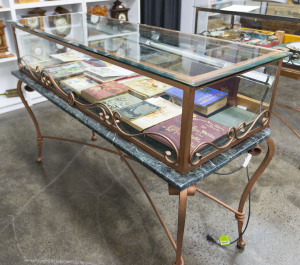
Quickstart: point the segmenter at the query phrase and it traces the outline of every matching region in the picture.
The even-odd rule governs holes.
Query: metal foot
[[[96,141],[97,139],[96,135],[94,131],[92,131],[92,135],[91,139],[92,141]]]
[[[241,237],[237,242],[237,247],[240,249],[244,249],[246,244],[245,242]]]
[[[41,156],[42,152],[42,148],[43,138],[36,118],[24,97],[21,87],[22,87],[22,81],[19,80],[17,86],[17,88],[18,94],[25,107],[31,118],[35,126],[37,134],[38,155],[38,156],[36,160],[37,162],[41,162],[42,160]],[[30,92],[30,91],[34,91],[32,89],[27,86],[26,85],[26,90]]]

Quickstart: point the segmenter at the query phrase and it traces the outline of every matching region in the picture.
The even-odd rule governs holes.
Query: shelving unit
[[[88,7],[92,7],[98,4],[101,6],[106,5],[109,9],[112,7],[114,0],[59,0],[53,1],[41,0],[38,2],[20,4],[14,3],[14,0],[0,0],[0,5],[4,6],[0,10],[0,19],[7,26],[6,20],[16,20],[21,18],[21,16],[26,14],[34,8],[39,7],[45,10],[47,10],[46,15],[52,15],[57,6],[61,6],[73,12],[81,12],[86,13]],[[17,69],[17,56],[6,58],[0,59],[0,77],[1,79],[0,94],[2,94],[8,89],[16,88],[17,84],[17,80],[12,76],[10,72]],[[8,98],[5,96],[0,96],[0,114],[17,109],[24,107],[19,98]],[[130,9],[129,14],[129,21],[139,23],[140,21],[140,0],[123,0],[124,5]],[[8,47],[10,52],[15,55],[15,50],[12,32],[9,26],[5,29],[5,33]],[[27,93],[26,96],[30,104],[34,104],[45,101],[46,99],[34,93]]]

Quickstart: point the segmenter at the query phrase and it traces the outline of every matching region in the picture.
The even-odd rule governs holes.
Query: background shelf
[[[16,54],[14,44],[11,27],[5,22],[8,20],[15,20],[20,19],[22,15],[27,14],[29,10],[38,7],[47,10],[46,15],[52,15],[56,6],[60,6],[64,7],[72,12],[82,12],[86,13],[88,7],[92,7],[96,5],[104,6],[105,4],[109,9],[112,7],[114,0],[61,0],[51,1],[41,0],[38,2],[20,4],[14,3],[14,0],[0,0],[0,5],[4,6],[0,10],[0,20],[2,20],[7,27],[5,28],[5,32],[7,43],[9,50],[12,54]],[[11,75],[11,71],[18,69],[16,55],[15,57],[0,58],[0,77],[1,79],[0,94],[5,93],[6,90],[16,88],[17,84],[17,80]],[[0,114],[17,109],[24,107],[19,98],[8,98],[5,96],[0,96]],[[129,21],[131,22],[140,23],[140,0],[123,0],[124,5],[130,9],[129,14]],[[47,100],[36,93],[26,93],[27,97],[30,104],[34,104]]]

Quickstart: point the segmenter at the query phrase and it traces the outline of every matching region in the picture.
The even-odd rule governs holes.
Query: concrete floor
[[[34,161],[37,154],[35,130],[25,108],[0,116],[0,162],[0,264],[85,264],[89,265],[126,264],[160,265],[171,264],[175,256],[174,252],[150,205],[134,179],[119,158],[84,146],[63,142],[44,140],[43,163],[39,164]],[[237,237],[237,226],[233,214],[198,194],[188,198],[187,220],[184,240],[183,255],[186,265],[197,264],[252,264],[299,264],[300,260],[299,244],[300,240],[300,199],[299,188],[300,140],[277,119],[273,116],[272,121],[273,138],[276,145],[276,153],[269,167],[260,178],[252,193],[250,222],[244,237],[247,245],[243,252],[234,245],[227,247],[220,247],[206,240],[206,234],[210,232],[217,236],[228,235],[232,241]],[[90,140],[90,131],[48,102],[33,107],[44,134],[75,138],[83,141]],[[141,177],[166,221],[172,234],[176,233],[178,198],[167,195],[167,184],[138,164],[131,162]],[[244,171],[230,176],[212,176],[199,183],[198,186],[237,208],[239,197],[246,182],[246,175]],[[300,95],[299,82],[284,78],[280,78],[277,101],[300,108]],[[278,112],[300,131],[300,113],[275,107]],[[263,155],[251,160],[250,173],[255,170]],[[238,161],[234,161],[221,171],[225,172],[238,167]],[[98,143],[104,146],[110,145],[98,137]]]

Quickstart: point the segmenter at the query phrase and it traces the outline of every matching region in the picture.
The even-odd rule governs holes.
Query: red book
[[[210,120],[202,116],[193,113],[192,137],[190,151],[193,151],[195,147],[202,143],[207,142],[212,142],[219,138],[227,134],[228,127],[222,125],[216,122]],[[163,122],[156,125],[144,131],[145,132],[152,132],[159,133],[169,138],[174,144],[179,151],[180,147],[180,143],[181,121],[181,115],[175,117]],[[148,135],[160,141],[169,146],[171,146],[167,140],[162,137],[155,135]],[[204,147],[203,145],[200,149]]]
[[[95,103],[100,101],[103,99],[118,95],[126,92],[131,89],[125,85],[119,83],[114,81],[110,82],[102,83],[101,85],[85,89],[81,91],[81,96],[91,103]]]

